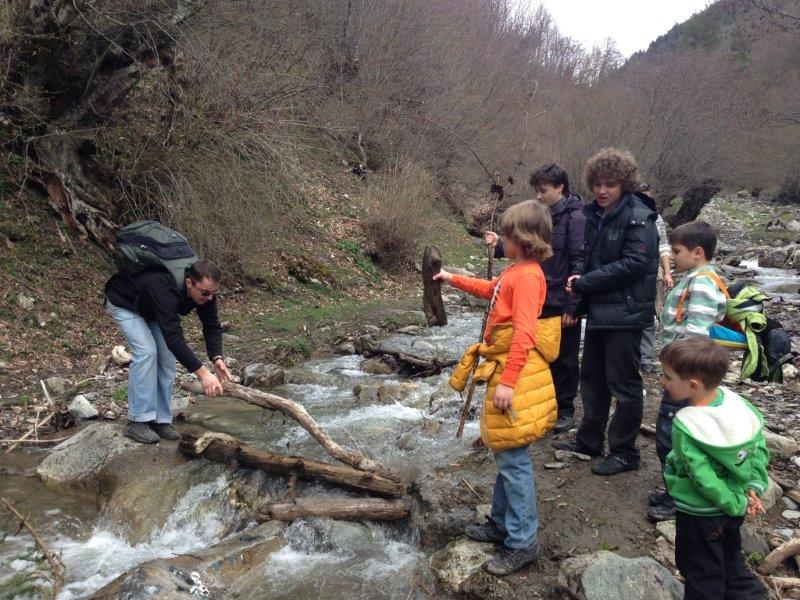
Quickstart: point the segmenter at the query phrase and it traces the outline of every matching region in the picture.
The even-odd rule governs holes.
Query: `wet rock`
[[[84,395],[78,395],[72,400],[67,409],[68,413],[75,419],[89,419],[97,417],[99,415],[99,411],[94,407]]]
[[[770,452],[771,457],[788,458],[795,454],[798,450],[798,442],[794,439],[789,437],[776,434],[765,428],[764,433],[766,444]]]
[[[70,381],[62,377],[56,376],[51,376],[44,380],[44,383],[51,397],[60,396],[64,394],[68,391],[72,384]]]
[[[419,390],[419,384],[407,380],[402,382],[387,382],[380,385],[378,389],[378,395],[380,403],[387,405],[398,403],[408,405],[415,391]],[[424,404],[424,399],[420,399],[422,400]]]
[[[394,371],[393,365],[382,357],[367,358],[362,362],[360,367],[363,372],[376,375],[392,375]]]
[[[353,392],[359,405],[372,405],[380,403],[378,392],[381,384],[369,383],[360,383],[355,386]]]
[[[745,556],[756,552],[761,558],[766,557],[770,550],[769,546],[765,538],[754,531],[752,527],[747,523],[745,521],[740,528],[740,532],[742,543],[742,549]]]
[[[192,572],[206,586],[213,597],[237,597],[256,597],[250,594],[238,595],[243,591],[255,591],[254,580],[261,578],[262,586],[264,574],[258,567],[285,545],[282,538],[283,524],[276,522],[268,522],[244,531],[236,536],[213,546],[194,550],[189,554],[149,561],[121,575],[92,595],[96,600],[115,600],[119,598],[171,600],[183,600],[200,597],[189,592],[193,583]]]
[[[651,558],[643,557],[628,559],[607,551],[600,551],[595,553],[566,559],[562,562],[558,578],[558,584],[577,600],[618,600],[623,597],[629,600],[681,600],[683,596],[683,585],[676,580],[666,568]]]
[[[440,419],[423,419],[421,427],[421,432],[429,436],[431,436],[439,433],[444,422]]]
[[[331,383],[332,374],[323,374],[301,367],[289,367],[284,369],[284,383],[289,384],[321,384],[323,385]]]
[[[268,390],[276,386],[283,384],[285,380],[284,372],[282,368],[276,365],[260,363],[254,363],[246,366],[244,370],[243,385],[262,390]]]
[[[399,450],[404,451],[412,451],[418,448],[419,444],[415,436],[412,432],[404,432],[397,438],[396,446]]]
[[[462,538],[450,542],[447,546],[430,557],[430,564],[445,589],[452,593],[457,594],[461,591],[462,584],[474,573],[480,570],[482,565],[494,555],[494,544],[486,543],[481,543]]]

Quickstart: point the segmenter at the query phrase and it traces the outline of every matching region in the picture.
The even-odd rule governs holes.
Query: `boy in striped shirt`
[[[675,271],[685,273],[683,277],[667,295],[661,315],[662,341],[664,345],[689,336],[709,336],[710,328],[725,317],[726,297],[713,278],[715,271],[710,262],[716,247],[716,232],[707,222],[697,220],[674,228],[668,235]],[[685,405],[685,398],[673,398],[664,390],[656,425],[656,450],[663,469],[667,455],[671,449],[672,421],[677,411]],[[673,500],[666,491],[655,490],[649,494],[650,508],[647,515],[654,521],[675,519],[675,508]]]

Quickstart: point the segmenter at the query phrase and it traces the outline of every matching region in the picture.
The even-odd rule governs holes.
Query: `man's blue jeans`
[[[130,421],[166,423],[172,423],[171,405],[172,389],[176,371],[176,362],[174,356],[167,346],[159,325],[155,321],[149,322],[137,314],[107,302],[107,308],[112,317],[122,330],[132,352],[132,361],[129,371],[128,396],[128,416]]]
[[[498,527],[507,534],[504,544],[509,548],[524,549],[535,543],[539,524],[535,493],[535,483],[533,466],[527,446],[498,452],[495,456],[499,471],[495,482],[492,503],[491,518]]]

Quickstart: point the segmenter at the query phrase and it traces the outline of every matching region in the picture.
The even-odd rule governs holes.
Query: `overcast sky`
[[[541,2],[552,16],[560,32],[582,43],[587,49],[595,45],[602,45],[606,38],[611,38],[616,42],[617,48],[626,58],[638,50],[645,50],[652,41],[669,30],[675,24],[684,21],[693,14],[700,11],[710,4],[709,0],[516,0],[520,7],[536,8]]]

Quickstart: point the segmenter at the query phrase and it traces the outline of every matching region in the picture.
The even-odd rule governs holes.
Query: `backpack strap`
[[[726,285],[718,275],[718,274],[712,271],[701,271],[692,276],[693,279],[701,275],[705,275],[712,279],[728,300],[731,297]],[[676,311],[676,322],[679,323],[683,320],[683,308],[690,295],[690,285],[687,285],[680,297]]]

